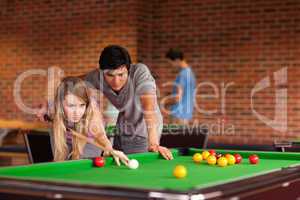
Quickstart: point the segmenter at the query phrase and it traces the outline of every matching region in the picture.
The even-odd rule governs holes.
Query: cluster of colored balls
[[[232,165],[239,164],[241,163],[243,158],[242,157],[240,154],[233,154],[233,155],[228,153],[224,155],[221,154],[216,152],[215,150],[211,150],[207,151],[203,151],[202,153],[195,153],[193,156],[193,161],[198,164],[202,162],[204,160],[206,160],[207,164],[212,165],[216,165],[216,164],[221,167],[224,167],[228,165]],[[259,157],[256,155],[251,155],[250,154],[249,159],[250,164],[257,164],[259,160]]]
[[[228,166],[242,163],[243,159],[241,155],[237,153],[235,154],[230,154],[228,153],[224,155],[218,153],[214,150],[210,150],[208,151],[204,151],[200,153],[195,153],[192,158],[193,162],[197,163],[195,164],[200,164],[200,163],[205,161],[209,165],[217,165],[221,167],[225,167]],[[186,167],[183,165],[178,165],[173,169],[173,174],[175,177],[180,179],[186,177],[188,172],[187,171]],[[251,155],[250,155],[248,159],[250,164],[256,164],[259,162],[259,158],[257,155],[253,154]]]

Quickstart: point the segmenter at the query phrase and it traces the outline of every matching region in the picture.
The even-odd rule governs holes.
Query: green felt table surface
[[[169,161],[161,158],[158,154],[154,153],[133,154],[128,157],[138,159],[140,165],[139,169],[131,170],[124,166],[119,167],[115,165],[111,158],[106,158],[106,165],[102,168],[92,167],[92,160],[82,160],[51,163],[37,164],[25,166],[11,167],[0,168],[0,177],[9,177],[13,178],[31,180],[52,181],[66,183],[84,184],[104,186],[113,186],[135,188],[158,189],[169,189],[179,191],[184,191],[195,188],[202,188],[258,175],[278,170],[282,168],[296,165],[300,165],[300,153],[265,152],[233,151],[217,150],[217,152],[224,153],[240,153],[243,157],[242,164],[224,167],[207,165],[204,161],[200,164],[195,164],[192,160],[192,155],[197,152],[203,152],[199,149],[190,149],[189,154],[184,156],[180,155],[177,150],[173,150],[174,160]],[[189,173],[184,179],[176,179],[172,174],[174,167],[179,164],[185,165]],[[258,165],[251,165],[248,160],[248,156],[255,153],[260,157],[260,161]]]

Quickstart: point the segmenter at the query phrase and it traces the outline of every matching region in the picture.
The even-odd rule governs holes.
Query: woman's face
[[[69,122],[75,123],[79,122],[82,118],[86,110],[86,103],[80,98],[72,94],[67,94],[64,99],[63,104],[64,113],[67,119],[65,119]]]

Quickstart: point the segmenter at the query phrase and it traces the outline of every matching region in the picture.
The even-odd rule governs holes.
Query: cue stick
[[[71,128],[67,128],[67,131],[70,131],[72,135],[76,136],[76,137],[85,141],[86,142],[96,146],[97,147],[103,150],[104,151],[105,151],[105,147],[102,145],[101,145],[93,140],[94,139],[91,139],[86,136],[79,133],[78,133],[72,129]],[[48,116],[50,115],[45,114],[44,117],[45,121],[53,122],[53,120]]]
[[[86,136],[79,133],[78,133],[72,129],[68,128],[66,129],[72,133],[72,135],[73,135],[80,139],[84,140],[86,142],[96,146],[97,147],[103,150],[104,151],[105,151],[105,147],[102,145],[101,145],[93,140],[94,139],[91,139]]]

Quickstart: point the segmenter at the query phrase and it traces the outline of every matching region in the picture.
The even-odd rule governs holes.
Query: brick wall
[[[70,1],[66,0],[58,1],[17,1],[2,1],[0,11],[0,88],[1,102],[0,118],[12,119],[17,118],[33,119],[30,115],[20,112],[12,100],[12,87],[17,76],[26,70],[34,68],[43,69],[53,65],[63,68],[68,76],[81,74],[97,67],[99,53],[106,44],[116,43],[126,46],[130,51],[134,61],[144,61],[158,77],[157,81],[161,99],[170,93],[171,87],[162,84],[174,80],[178,70],[170,67],[163,56],[169,47],[179,47],[185,52],[186,58],[196,74],[198,83],[202,83],[197,94],[197,106],[203,110],[217,110],[212,114],[196,111],[193,119],[209,126],[214,134],[210,140],[228,143],[269,143],[274,139],[284,139],[300,137],[300,122],[299,88],[300,63],[298,56],[300,52],[299,41],[300,25],[300,2],[296,0],[242,0],[219,0],[187,1],[180,0],[166,1],[153,0],[149,1],[130,0],[126,1],[87,1]],[[24,82],[22,92],[26,105],[37,106],[45,92],[46,81],[44,77],[33,76]],[[287,88],[287,129],[278,130],[279,123],[266,125],[263,121],[274,119],[276,100],[275,95],[285,91]],[[257,83],[268,76],[270,86],[256,93],[253,99],[254,109],[267,119],[261,120],[251,110],[251,92]],[[284,103],[284,96],[276,98]],[[284,113],[284,108],[279,107],[279,113]],[[221,96],[227,85],[226,95]],[[165,115],[165,121],[169,123],[169,118]],[[206,98],[202,95],[212,95]],[[277,121],[282,122],[286,119],[281,119]],[[280,75],[274,77],[275,72]],[[215,85],[215,91],[211,86]]]
[[[153,20],[153,61],[152,65],[161,75],[160,84],[175,77],[177,71],[169,68],[164,58],[164,54],[169,47],[180,47],[186,54],[186,58],[196,73],[198,83],[210,82],[217,87],[218,97],[204,98],[200,95],[214,94],[212,87],[200,87],[197,98],[199,107],[206,110],[216,110],[215,114],[207,114],[203,112],[196,112],[195,119],[207,124],[216,132],[224,135],[211,137],[211,141],[220,141],[228,143],[270,143],[274,138],[283,139],[300,136],[299,127],[299,82],[298,78],[299,70],[299,38],[300,2],[293,0],[282,1],[278,0],[256,1],[247,0],[241,1],[230,0],[226,1],[166,1],[162,2],[157,0],[154,5]],[[260,114],[270,119],[274,119],[275,101],[275,89],[288,89],[287,121],[288,129],[279,131],[269,127],[274,125],[267,125],[257,118],[251,110],[251,91],[257,82],[268,76],[270,77],[270,87],[256,93],[254,100],[254,109]],[[287,66],[287,82],[275,85],[274,72]],[[222,99],[221,92],[222,84],[228,85],[234,83],[226,89],[226,98]],[[167,93],[170,88],[163,88],[163,94]],[[283,108],[278,108],[279,113],[283,113]],[[223,131],[218,131],[218,127],[224,127]],[[226,117],[225,123],[221,120]],[[284,73],[278,77],[284,77]],[[222,111],[222,101],[224,105]]]
[[[1,83],[0,88],[1,93],[0,112],[0,118],[12,119],[19,118],[33,119],[32,115],[20,112],[13,100],[13,85],[18,75],[27,70],[32,69],[42,69],[47,70],[47,68],[55,65],[63,69],[66,75],[75,75],[82,74],[91,70],[98,66],[99,55],[102,48],[109,44],[120,44],[127,47],[130,51],[135,61],[136,59],[137,46],[136,42],[137,26],[135,1],[70,1],[66,0],[60,1],[41,1],[37,0],[21,1],[6,1],[1,8],[0,19],[0,37],[1,41],[0,48]],[[36,75],[31,78],[26,79],[22,85],[22,96],[26,105],[30,107],[37,107],[46,94],[46,81],[45,77]]]

